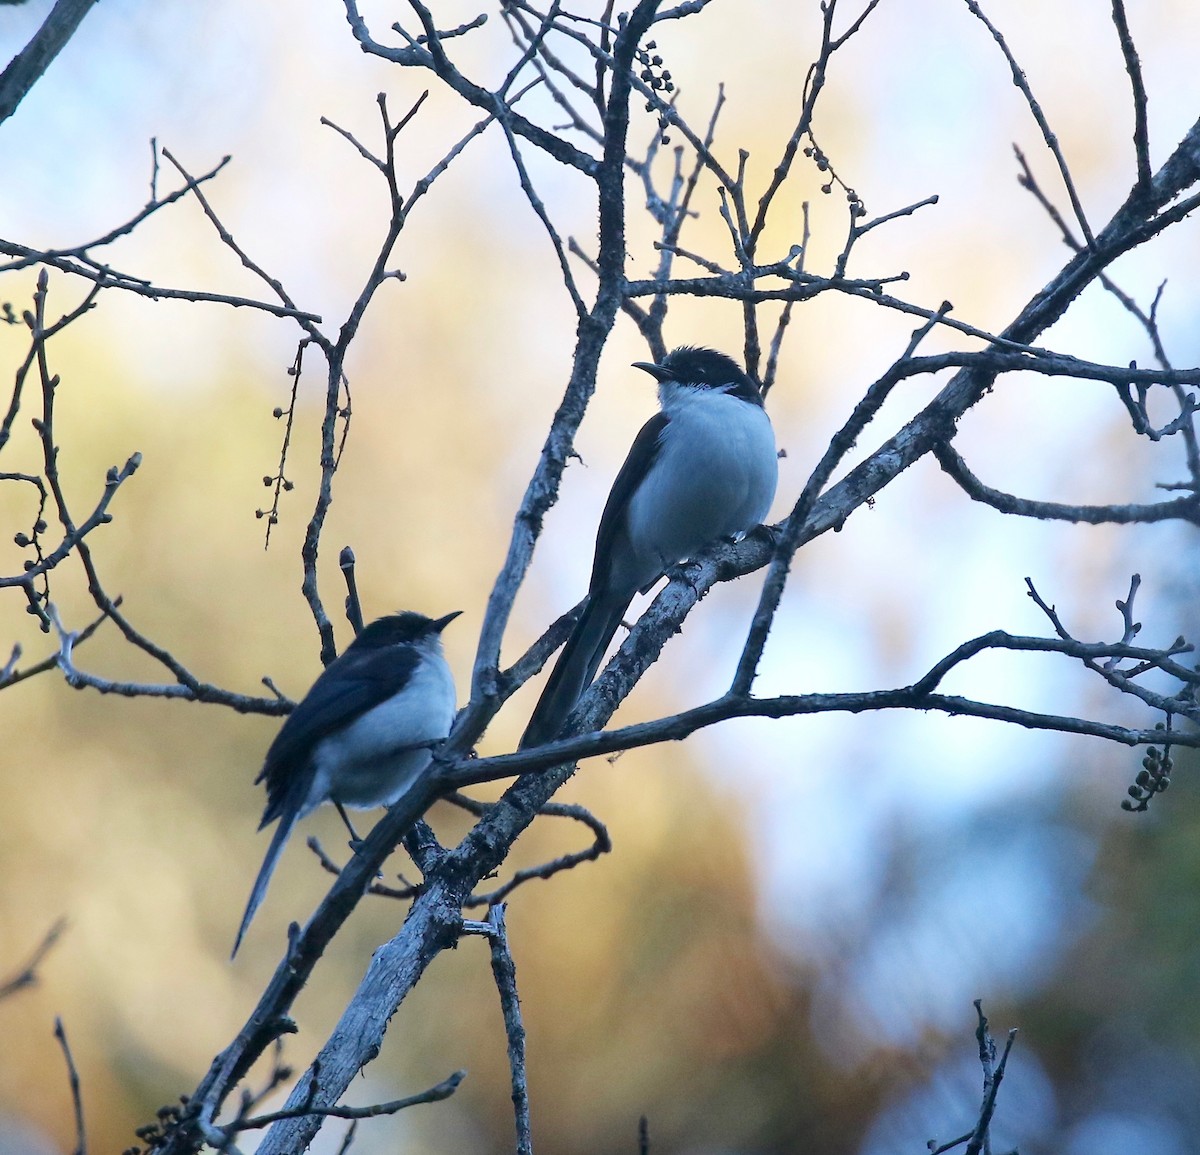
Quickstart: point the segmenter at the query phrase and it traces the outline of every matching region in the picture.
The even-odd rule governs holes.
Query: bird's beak
[[[462,611],[454,611],[441,618],[434,620],[431,627],[432,632],[439,633],[451,622],[456,618],[461,615]]]
[[[659,364],[651,362],[633,362],[632,366],[640,369],[650,374],[656,381],[660,383],[669,377],[669,371]]]

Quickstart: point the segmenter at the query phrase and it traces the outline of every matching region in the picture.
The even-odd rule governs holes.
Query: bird
[[[598,526],[591,579],[585,606],[556,663],[521,740],[521,749],[553,740],[576,702],[593,680],[605,652],[636,592],[645,593],[669,567],[691,558],[716,539],[740,537],[764,520],[776,494],[778,458],[773,428],[757,385],[729,356],[705,347],[681,346],[657,362],[635,362],[633,366],[650,374],[657,382],[660,411],[642,426],[613,484]]]
[[[401,797],[431,763],[431,748],[448,735],[455,713],[456,691],[452,673],[442,653],[440,633],[461,611],[436,619],[408,610],[379,618],[364,628],[344,652],[325,669],[286,720],[268,750],[256,783],[265,781],[268,801],[258,830],[279,820],[248,901],[231,956],[235,956],[265,893],[281,853],[296,823],[327,801],[334,804],[355,836],[343,807],[369,808],[390,805]]]

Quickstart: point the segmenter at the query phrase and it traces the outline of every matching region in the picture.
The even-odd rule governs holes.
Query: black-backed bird
[[[716,539],[742,536],[765,518],[775,494],[778,464],[774,433],[757,386],[730,357],[706,348],[680,346],[658,363],[634,363],[657,380],[660,411],[641,428],[613,485],[599,524],[591,580],[585,607],[554,668],[522,738],[522,748],[554,740],[570,711],[594,678],[604,654],[636,592],[646,592],[668,568],[694,556]]]
[[[455,714],[456,694],[452,674],[442,652],[440,633],[458,615],[457,611],[435,620],[414,612],[395,613],[372,622],[320,676],[285,721],[270,747],[256,782],[265,781],[268,799],[259,830],[278,818],[278,824],[251,893],[233,949],[234,956],[265,893],[279,857],[296,822],[327,801],[342,807],[371,808],[396,802],[431,763],[431,748],[447,736]]]

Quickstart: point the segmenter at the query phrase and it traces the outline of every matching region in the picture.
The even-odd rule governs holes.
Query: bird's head
[[[704,347],[680,346],[669,353],[659,362],[634,362],[634,366],[647,372],[658,382],[660,387],[674,385],[690,389],[716,389],[756,404],[761,404],[761,395],[757,386],[732,358],[722,353]]]
[[[405,644],[414,644],[431,639],[436,640],[444,628],[462,612],[456,611],[435,620],[414,611],[403,611],[379,618],[365,627],[355,640],[354,647],[361,649],[372,649]]]

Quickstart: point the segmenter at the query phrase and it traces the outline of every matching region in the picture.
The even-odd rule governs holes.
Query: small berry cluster
[[[23,572],[29,573],[45,563],[46,557],[42,549],[41,536],[49,528],[42,515],[45,505],[45,494],[43,490],[37,518],[32,527],[32,534],[18,531],[13,538],[14,544],[21,549],[32,549],[35,557],[25,559],[22,563]],[[31,583],[26,586],[29,602],[26,606],[26,612],[42,619],[44,631],[49,629],[49,623],[42,608],[50,599],[48,579],[48,572],[43,570],[41,576],[41,591],[36,590]],[[105,520],[110,520],[110,515],[105,515]]]
[[[851,217],[856,219],[866,215],[866,208],[862,200],[855,190],[847,185],[836,173],[830,161],[810,135],[810,144],[803,149],[804,155],[812,159],[819,171],[828,173],[830,178],[821,188],[821,192],[827,195],[831,194],[835,183],[841,186],[845,191]]]
[[[34,539],[22,532],[17,532],[14,536],[14,543],[21,548],[26,548],[35,543]],[[35,536],[45,532],[47,528],[47,523],[43,520],[39,519],[33,526],[33,531]],[[32,563],[25,568],[33,568]]]
[[[670,71],[662,67],[663,61],[661,56],[653,53],[657,46],[655,41],[648,41],[644,48],[640,48],[637,53],[637,59],[642,68],[639,78],[654,91],[669,95],[675,90]],[[662,144],[670,143],[665,131],[669,122],[665,112],[660,111],[658,121]],[[646,111],[651,112],[656,109],[656,101],[647,100]]]
[[[1170,744],[1165,744],[1161,752],[1155,746],[1148,747],[1142,762],[1142,769],[1135,778],[1135,783],[1128,788],[1129,798],[1123,799],[1121,805],[1124,810],[1137,813],[1146,811],[1152,798],[1167,789],[1170,784],[1170,775],[1173,768],[1173,760],[1170,754]]]
[[[256,509],[255,514],[257,519],[267,518],[270,526],[278,523],[278,501],[279,491],[291,492],[295,484],[281,473],[277,475],[264,475],[262,479],[264,487],[268,488],[277,487],[276,494],[276,500],[271,510]],[[272,411],[272,416],[278,420],[286,416],[291,417],[291,411],[275,406]],[[289,370],[289,375],[293,375],[294,370]]]
[[[147,1145],[143,1148],[135,1145],[125,1149],[122,1155],[147,1155],[163,1146],[182,1117],[189,1101],[186,1096],[181,1096],[180,1105],[168,1105],[160,1108],[156,1113],[156,1122],[136,1129],[135,1135]]]

